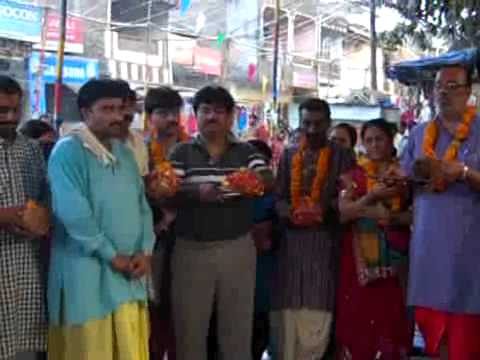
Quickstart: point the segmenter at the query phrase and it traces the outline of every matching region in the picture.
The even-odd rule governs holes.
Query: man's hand
[[[49,212],[44,208],[39,206],[33,207],[25,206],[23,207],[16,207],[1,209],[0,214],[1,218],[0,223],[6,230],[16,235],[27,238],[36,238],[44,236],[49,232]]]
[[[38,235],[31,232],[17,225],[10,225],[6,227],[7,231],[15,235],[23,238],[32,239],[32,240],[39,237]]]
[[[214,184],[200,184],[199,187],[199,197],[200,201],[205,202],[223,202],[224,200],[223,194],[221,192],[218,188],[218,186]]]
[[[23,207],[12,207],[8,208],[4,208],[0,209],[0,225],[5,227],[12,226],[12,225],[19,226],[21,222],[21,212],[23,209]]]
[[[256,245],[258,251],[262,252],[267,251],[271,249],[273,240],[272,239],[273,225],[272,221],[268,220],[269,221],[265,221],[258,223],[254,224],[252,231],[252,235]]]
[[[149,180],[147,181],[146,182],[146,191],[148,198],[155,200],[157,200],[165,198],[170,198],[175,195],[176,190],[175,190],[160,182],[155,180]]]
[[[112,268],[116,271],[124,274],[127,275],[131,272],[131,261],[130,257],[122,255],[117,255],[111,260],[111,264]]]
[[[293,213],[291,217],[291,221],[294,225],[302,227],[310,227],[318,225],[322,223],[323,219],[323,209],[317,205],[313,206],[303,205],[296,209]]]
[[[159,236],[163,233],[168,231],[170,227],[176,218],[177,214],[176,210],[167,208],[162,208],[162,213],[163,215],[161,220],[154,225],[154,231],[157,236]]]
[[[47,235],[50,229],[50,223],[49,219],[50,215],[47,209],[43,207],[36,205],[28,205],[22,210],[21,223],[18,225],[26,232],[30,233],[36,237],[41,237]]]
[[[444,179],[447,183],[453,183],[459,180],[462,176],[464,169],[464,164],[458,161],[443,161],[442,159],[440,166],[440,170]]]
[[[150,255],[140,254],[136,254],[130,261],[130,273],[133,279],[138,279],[143,277],[151,272],[151,257]]]

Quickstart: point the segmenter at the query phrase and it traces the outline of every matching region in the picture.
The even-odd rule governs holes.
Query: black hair
[[[78,95],[77,104],[79,109],[89,108],[97,102],[98,100],[106,98],[116,98],[127,99],[129,94],[130,87],[124,83],[117,80],[107,79],[94,79],[90,80],[80,88]]]
[[[21,87],[17,81],[11,77],[3,75],[0,75],[0,93],[1,93],[9,95],[19,95],[21,98],[23,95],[23,91]]]
[[[123,87],[125,92],[126,92],[126,99],[130,100],[135,101],[137,100],[137,96],[136,91],[131,88],[129,83],[126,81],[122,79],[117,79],[114,81],[116,81]]]
[[[235,102],[232,96],[228,90],[220,86],[213,85],[209,85],[204,87],[197,92],[194,97],[192,102],[194,111],[196,114],[201,104],[215,105],[224,106],[229,113],[231,113],[235,106]]]
[[[179,109],[183,106],[184,102],[178,91],[170,87],[166,86],[163,86],[155,88],[149,89],[146,95],[144,102],[144,108],[146,113],[150,114],[156,109],[168,109],[170,108]]]
[[[25,136],[32,139],[37,139],[44,135],[44,134],[52,132],[55,133],[55,131],[52,126],[45,122],[40,120],[30,120],[25,123],[20,129],[20,133],[21,133]]]
[[[129,89],[127,93],[127,99],[134,101],[137,101],[137,95],[136,91],[130,88]]]
[[[331,118],[331,112],[329,104],[324,100],[317,98],[308,98],[300,104],[299,108],[300,120],[302,117],[302,112],[303,110],[312,111],[320,111],[324,113],[327,117],[329,121]]]
[[[396,125],[392,123],[386,121],[386,120],[382,118],[378,118],[369,121],[363,124],[361,131],[361,135],[362,141],[365,137],[366,133],[366,131],[371,128],[376,128],[382,131],[383,132],[392,140],[394,139],[396,132]]]
[[[355,127],[347,123],[339,123],[332,128],[331,131],[335,129],[342,129],[346,131],[347,131],[348,134],[353,148],[356,146],[358,140],[357,131]]]
[[[258,152],[269,162],[272,160],[273,154],[271,149],[266,142],[263,141],[258,139],[253,139],[248,141],[248,143],[255,147]]]

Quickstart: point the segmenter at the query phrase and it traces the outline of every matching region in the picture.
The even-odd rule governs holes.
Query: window
[[[321,58],[328,59],[330,59],[332,54],[331,55],[332,49],[332,39],[328,37],[324,37],[321,42],[321,49],[320,54]]]

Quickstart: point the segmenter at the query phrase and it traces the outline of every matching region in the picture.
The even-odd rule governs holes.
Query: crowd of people
[[[221,86],[205,86],[192,98],[199,134],[190,138],[179,121],[184,99],[171,87],[150,88],[144,102],[148,136],[130,130],[137,98],[126,82],[109,79],[91,79],[78,92],[78,107],[84,122],[57,140],[53,129],[32,120],[20,128],[23,91],[14,79],[0,75],[0,360],[17,360],[27,355],[49,360],[214,360],[261,360],[266,352],[274,360],[404,360],[410,356],[415,323],[425,338],[427,354],[451,360],[480,360],[480,264],[479,224],[474,216],[480,209],[480,122],[475,109],[467,106],[472,86],[471,71],[458,65],[440,69],[435,80],[436,117],[413,128],[399,158],[395,146],[395,126],[381,118],[365,122],[359,134],[349,124],[332,125],[329,103],[316,97],[305,100],[299,108],[300,129],[290,138],[275,169],[271,147],[262,140],[241,141],[231,132],[236,104],[231,94]],[[363,145],[363,155],[353,152],[358,141]],[[235,185],[232,174],[244,179]]]

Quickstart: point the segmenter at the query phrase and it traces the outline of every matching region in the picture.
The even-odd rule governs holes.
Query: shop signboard
[[[211,48],[201,47],[196,47],[194,53],[194,67],[199,71],[205,74],[212,75],[220,76],[222,71],[222,55],[220,51]]]
[[[30,85],[30,92],[32,108],[32,113],[41,113],[46,111],[45,94],[45,84],[54,84],[56,79],[57,56],[53,53],[45,53],[42,60],[40,52],[33,52],[29,59],[28,70]],[[63,78],[63,82],[67,85],[75,87],[79,87],[85,83],[91,78],[95,78],[99,76],[99,61],[95,59],[90,59],[81,57],[65,56],[64,63]]]
[[[317,78],[315,72],[314,68],[303,68],[295,65],[293,73],[293,79],[292,84],[294,87],[308,89],[315,89],[316,87]]]
[[[8,0],[0,0],[0,37],[29,42],[40,42],[42,29],[43,8],[40,7]]]
[[[84,52],[85,32],[85,24],[83,19],[68,15],[66,23],[66,33],[65,52],[81,54]],[[60,17],[59,13],[52,11],[47,11],[46,18],[46,24],[44,44],[44,49],[55,51],[57,50],[60,37]],[[34,45],[37,49],[41,48],[41,44]]]
[[[193,66],[193,61],[194,49],[196,45],[196,41],[187,37],[180,36],[173,34],[169,34],[168,45],[168,53],[170,57],[171,62],[174,63],[189,66]]]

